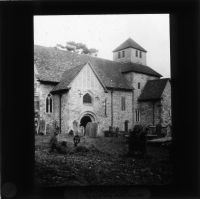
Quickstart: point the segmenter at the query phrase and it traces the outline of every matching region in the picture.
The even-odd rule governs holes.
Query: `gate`
[[[84,135],[91,137],[96,137],[97,135],[97,126],[98,128],[97,123],[88,122],[86,126],[86,130],[85,128],[86,132],[86,134]]]

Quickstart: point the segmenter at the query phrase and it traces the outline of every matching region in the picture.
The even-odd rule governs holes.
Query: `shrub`
[[[129,140],[128,139],[129,149],[129,155],[144,155],[146,152],[146,128],[141,125],[135,125],[134,129],[132,130],[134,131],[130,131]]]
[[[68,150],[67,143],[66,141],[62,141],[61,143],[57,144],[57,152],[62,154],[66,154]]]
[[[89,151],[89,149],[84,146],[76,146],[78,147],[74,148],[73,152],[76,153],[85,153]]]

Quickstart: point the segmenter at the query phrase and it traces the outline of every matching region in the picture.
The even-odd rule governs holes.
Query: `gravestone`
[[[46,130],[46,125],[45,120],[40,120],[39,123],[39,134],[45,134]]]
[[[75,119],[73,122],[73,127],[74,135],[78,135],[78,123]]]

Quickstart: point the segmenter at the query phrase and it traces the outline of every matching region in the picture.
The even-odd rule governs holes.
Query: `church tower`
[[[127,40],[120,45],[115,49],[113,51],[113,59],[114,61],[123,62],[128,62],[137,63],[141,64],[146,65],[146,53],[147,51],[133,40],[134,39],[128,38]]]

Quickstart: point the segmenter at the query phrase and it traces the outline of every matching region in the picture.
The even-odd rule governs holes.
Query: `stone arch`
[[[84,116],[89,116],[90,117],[92,122],[98,122],[97,119],[96,115],[92,112],[90,111],[86,111],[82,113],[81,113],[78,120],[79,120],[79,125],[81,120]]]
[[[95,114],[94,113],[90,111],[85,111],[87,112],[84,112],[80,115],[79,120],[79,125],[82,130],[80,131],[82,131],[84,136],[86,135],[88,136],[92,136],[96,137],[98,130],[97,118]]]

